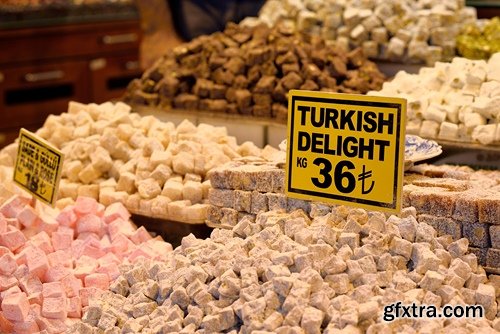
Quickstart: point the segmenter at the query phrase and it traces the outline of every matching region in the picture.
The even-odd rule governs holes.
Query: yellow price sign
[[[286,180],[286,193],[288,197],[349,205],[358,207],[399,213],[401,209],[401,193],[404,168],[406,99],[396,98],[335,93],[292,90],[289,95],[287,167]]]
[[[58,185],[61,176],[61,172],[64,155],[58,150],[41,138],[25,129],[21,129],[19,137],[19,144],[16,162],[14,172],[14,182],[32,194],[37,198],[50,205],[54,204],[57,198]]]

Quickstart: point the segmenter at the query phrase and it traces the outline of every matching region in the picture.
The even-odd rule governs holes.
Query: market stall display
[[[489,280],[474,254],[467,254],[467,239],[453,241],[448,237],[438,237],[432,226],[417,222],[412,209],[405,210],[401,218],[340,206],[328,213],[311,219],[299,211],[291,213],[267,212],[258,214],[254,223],[244,217],[232,230],[215,229],[209,239],[203,240],[190,236],[184,238],[181,246],[174,251],[174,256],[167,262],[145,262],[138,264],[121,266],[121,275],[110,285],[111,292],[104,294],[87,308],[81,322],[70,327],[73,332],[90,333],[95,329],[106,329],[108,333],[139,332],[163,332],[192,333],[198,331],[214,333],[312,333],[409,332],[458,331],[470,333],[496,333],[500,328],[500,319],[496,318],[497,310],[496,294],[500,280]],[[484,307],[486,317],[478,319],[393,319],[392,323],[383,320],[383,306],[398,302],[409,304],[414,302],[439,307],[446,304],[476,304]],[[342,227],[347,220],[364,226],[363,232],[352,231]]]
[[[434,67],[422,68],[418,74],[409,74],[403,71],[399,72],[392,81],[384,83],[382,90],[368,93],[369,95],[390,96],[396,96],[407,98],[408,102],[407,111],[407,133],[416,134],[425,138],[433,138],[461,142],[473,142],[485,145],[500,145],[500,129],[498,125],[500,112],[500,53],[496,53],[488,61],[482,60],[471,60],[459,57],[454,58],[451,63],[437,62]]]
[[[6,198],[7,192],[3,188],[0,203],[0,315],[0,333],[35,333],[44,330],[48,333],[64,333],[73,322],[81,318],[83,308],[89,304],[89,300],[98,296],[108,289],[112,281],[120,275],[119,265],[149,259],[164,260],[169,257],[172,251],[171,245],[158,238],[154,238],[142,227],[138,229],[129,219],[130,215],[121,203],[115,203],[106,207],[87,197],[78,197],[74,204],[66,206],[63,210],[53,210],[43,205],[34,206],[30,198],[16,195]]]
[[[477,18],[475,7],[465,7],[465,0],[453,0],[444,2],[420,0],[389,1],[379,0],[365,1],[349,0],[345,1],[275,0],[269,0],[261,10],[258,20],[272,26],[283,20],[293,29],[321,36],[324,40],[333,42],[339,47],[347,50],[360,46],[368,57],[376,59],[387,59],[398,62],[425,63],[431,65],[440,60],[450,60],[456,53],[456,44],[455,39],[463,25],[476,22]],[[254,24],[255,19],[250,19],[247,23]]]
[[[470,24],[465,27],[457,38],[457,49],[459,55],[471,59],[488,59],[495,53],[500,51],[500,17],[495,17],[490,20],[480,20],[474,24]]]
[[[177,47],[144,73],[140,80],[135,80],[129,85],[125,101],[134,105],[145,105],[167,110],[172,108],[191,110],[199,110],[277,118],[283,121],[287,120],[287,92],[291,89],[319,90],[352,93],[363,93],[380,88],[384,78],[373,62],[367,60],[359,48],[348,53],[327,44],[321,39],[295,33],[285,25],[269,28],[263,24],[252,27],[233,24],[229,24],[223,32],[197,38],[190,42]]]
[[[65,158],[59,192],[59,201],[69,198],[75,199],[79,196],[87,196],[93,198],[105,205],[120,201],[133,213],[159,218],[191,223],[204,223],[209,205],[205,203],[210,185],[205,175],[208,171],[235,158],[250,155],[272,155],[275,150],[270,147],[262,150],[249,142],[238,145],[235,138],[228,136],[225,128],[202,124],[195,126],[187,120],[175,127],[173,123],[163,122],[151,116],[142,117],[135,113],[130,113],[130,107],[122,103],[113,104],[108,102],[103,105],[71,103],[68,112],[58,116],[51,115],[36,133],[57,147],[65,154]],[[17,144],[12,144],[0,154],[1,163],[13,166],[17,148]]]
[[[500,172],[496,170],[480,170],[476,171],[466,166],[436,166],[424,164],[415,166],[405,175],[403,193],[403,205],[407,207],[411,206],[416,209],[418,222],[433,225],[439,236],[448,235],[455,240],[464,237],[469,241],[469,250],[477,255],[478,261],[488,272],[500,274],[500,230],[498,226],[500,222]]]

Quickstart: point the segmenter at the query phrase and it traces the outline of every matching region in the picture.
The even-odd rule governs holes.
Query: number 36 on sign
[[[349,205],[369,209],[377,209],[397,213],[401,208],[401,193],[404,164],[404,156],[406,100],[401,98],[381,97],[334,93],[291,90],[289,96],[287,167],[286,192],[288,197]]]

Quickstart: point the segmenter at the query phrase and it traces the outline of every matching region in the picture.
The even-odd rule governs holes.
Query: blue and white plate
[[[442,153],[442,149],[440,145],[436,142],[432,140],[424,139],[418,136],[414,135],[406,135],[405,142],[405,162],[410,161],[414,163],[420,161],[426,160],[437,156]]]

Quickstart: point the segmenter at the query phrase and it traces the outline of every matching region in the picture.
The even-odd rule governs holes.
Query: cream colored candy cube
[[[70,101],[68,104],[68,113],[71,114],[76,114],[80,112],[81,111],[87,111],[87,105],[74,101]]]
[[[140,207],[141,196],[140,195],[136,193],[136,194],[129,195],[126,201],[126,206],[129,211],[134,212],[138,212]]]
[[[141,196],[142,198],[147,199],[151,199],[157,196],[161,193],[162,190],[157,181],[151,178],[148,178],[138,182],[138,192]]]
[[[171,176],[172,172],[171,168],[166,165],[163,164],[159,164],[149,176],[151,178],[155,179],[159,184],[162,188],[165,183]]]
[[[63,179],[62,179],[59,184],[59,189],[58,198],[62,199],[63,198],[69,198],[76,199],[78,196],[78,189],[80,185],[81,184],[70,182],[68,182]]]
[[[82,196],[94,198],[94,199],[99,200],[99,185],[95,184],[90,184],[92,185],[81,185],[78,189],[78,196]]]
[[[162,150],[156,150],[151,154],[150,159],[151,164],[153,168],[156,168],[159,164],[163,164],[170,167],[172,163],[172,156],[170,152]]]
[[[153,152],[158,151],[164,151],[165,149],[162,144],[158,139],[154,138],[147,138],[145,141],[143,148],[143,155],[146,157],[150,157]]]
[[[498,124],[489,124],[487,125],[479,125],[475,127],[472,133],[472,139],[479,142],[484,145],[492,144],[495,140],[495,135],[497,128]]]
[[[427,138],[436,138],[438,133],[439,125],[437,122],[429,120],[424,120],[420,129],[420,133],[418,134],[422,137]]]
[[[443,110],[440,105],[434,104],[430,104],[426,109],[422,111],[422,115],[425,120],[436,121],[434,122],[442,123],[446,118],[446,111]]]
[[[90,164],[86,166],[79,172],[78,176],[81,181],[85,184],[88,184],[95,180],[99,178],[102,174],[99,170],[95,169],[96,168],[92,165]]]
[[[170,179],[165,182],[161,194],[168,197],[173,201],[182,200],[183,190],[183,186],[182,182],[178,182],[172,179]]]
[[[456,140],[458,137],[458,125],[453,123],[448,122],[445,122],[441,123],[439,132],[438,137],[439,139]]]
[[[182,192],[182,196],[184,200],[190,200],[192,204],[196,203],[200,203],[203,198],[203,190],[202,186],[200,182],[192,181],[188,181],[184,183],[184,184]]]
[[[79,174],[82,170],[83,169],[83,165],[81,161],[79,160],[72,160],[74,161],[69,161],[64,163],[63,168],[63,175],[67,177],[67,179],[73,182],[78,182],[79,180]]]
[[[171,219],[177,221],[182,221],[180,222],[186,221],[187,217],[187,215],[186,208],[192,204],[189,200],[181,200],[179,201],[175,201],[168,203],[168,209],[169,219]]]
[[[187,173],[193,173],[194,171],[194,159],[193,155],[185,152],[180,152],[172,158],[172,163],[173,171],[179,174],[183,175]]]
[[[467,113],[465,113],[463,117],[464,118],[463,122],[468,130],[474,129],[475,127],[486,124],[486,119],[481,115],[477,113],[471,112]]]
[[[171,201],[171,199],[165,196],[158,196],[152,200],[151,209],[153,216],[157,217],[161,217],[165,218],[169,216],[168,213],[168,205]]]
[[[125,173],[121,173],[118,181],[116,186],[116,190],[119,191],[124,191],[130,194],[131,194],[135,193],[136,189],[135,182],[136,180],[135,175],[129,172],[123,172]]]
[[[103,173],[108,171],[113,165],[113,161],[107,150],[103,148],[98,146],[95,151],[91,154],[90,155],[91,162],[95,169]]]
[[[198,203],[187,207],[185,210],[186,217],[188,221],[204,222],[206,220],[208,213],[208,208],[211,206],[208,204],[202,204]]]

